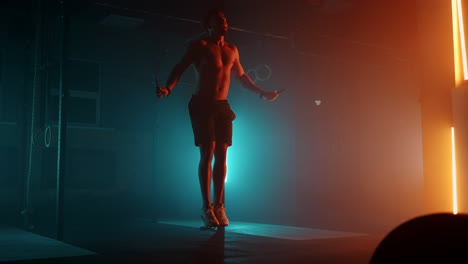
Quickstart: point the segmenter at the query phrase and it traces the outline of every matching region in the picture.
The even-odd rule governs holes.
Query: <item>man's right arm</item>
[[[166,85],[165,87],[161,87],[157,89],[161,90],[161,88],[163,88],[167,89],[167,94],[158,93],[158,96],[163,97],[161,96],[166,96],[170,94],[172,89],[176,86],[180,78],[189,65],[193,63],[195,59],[196,53],[196,43],[192,42],[190,43],[189,43],[186,49],[184,54],[181,59],[172,69],[167,80]]]

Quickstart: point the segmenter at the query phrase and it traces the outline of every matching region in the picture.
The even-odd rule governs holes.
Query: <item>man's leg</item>
[[[226,162],[228,143],[216,143],[215,150],[215,160],[213,176],[214,186],[214,210],[215,214],[220,226],[229,226],[229,221],[226,216],[225,212],[224,203],[224,194],[226,174],[226,168],[227,170]]]
[[[199,149],[200,147],[200,159],[198,171],[201,191],[203,204],[203,208],[211,207],[210,189],[212,177],[212,167],[211,167],[213,155],[215,150],[215,142],[213,141],[209,143],[200,144]]]
[[[215,145],[214,141],[209,143],[200,145],[200,152],[199,175],[199,180],[201,189],[203,204],[201,215],[205,226],[212,227],[221,225],[220,224],[215,215],[214,209],[212,206],[210,196],[210,188],[212,176],[212,170],[211,166]]]
[[[214,193],[214,204],[223,204],[224,190],[225,181],[226,175],[226,170],[227,168],[226,163],[228,144],[226,143],[216,143],[215,148],[214,157],[215,155],[215,161],[213,171]]]

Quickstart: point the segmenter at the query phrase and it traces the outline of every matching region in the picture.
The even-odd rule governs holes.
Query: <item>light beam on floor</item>
[[[299,240],[322,239],[353,237],[365,236],[368,234],[320,229],[279,225],[256,223],[233,221],[231,221],[231,224],[225,228],[225,232],[229,233],[229,232],[233,233],[257,236],[267,237],[291,240]],[[199,228],[203,225],[201,221],[179,220],[161,220],[157,223],[164,224],[175,225],[195,228]],[[211,232],[210,230],[205,232]]]

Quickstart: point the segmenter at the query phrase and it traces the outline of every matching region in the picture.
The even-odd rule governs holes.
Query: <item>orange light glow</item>
[[[451,130],[451,135],[452,141],[451,139],[452,149],[452,190],[453,210],[453,214],[457,214],[458,212],[457,192],[457,175],[456,160],[455,141],[455,136],[454,127],[452,127]]]

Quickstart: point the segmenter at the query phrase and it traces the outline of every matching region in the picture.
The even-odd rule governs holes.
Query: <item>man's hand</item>
[[[265,99],[271,102],[272,101],[276,100],[279,95],[280,94],[276,91],[262,91],[260,96]]]
[[[157,86],[156,89],[156,95],[160,98],[168,96],[172,93],[171,92],[169,88],[162,86]]]

